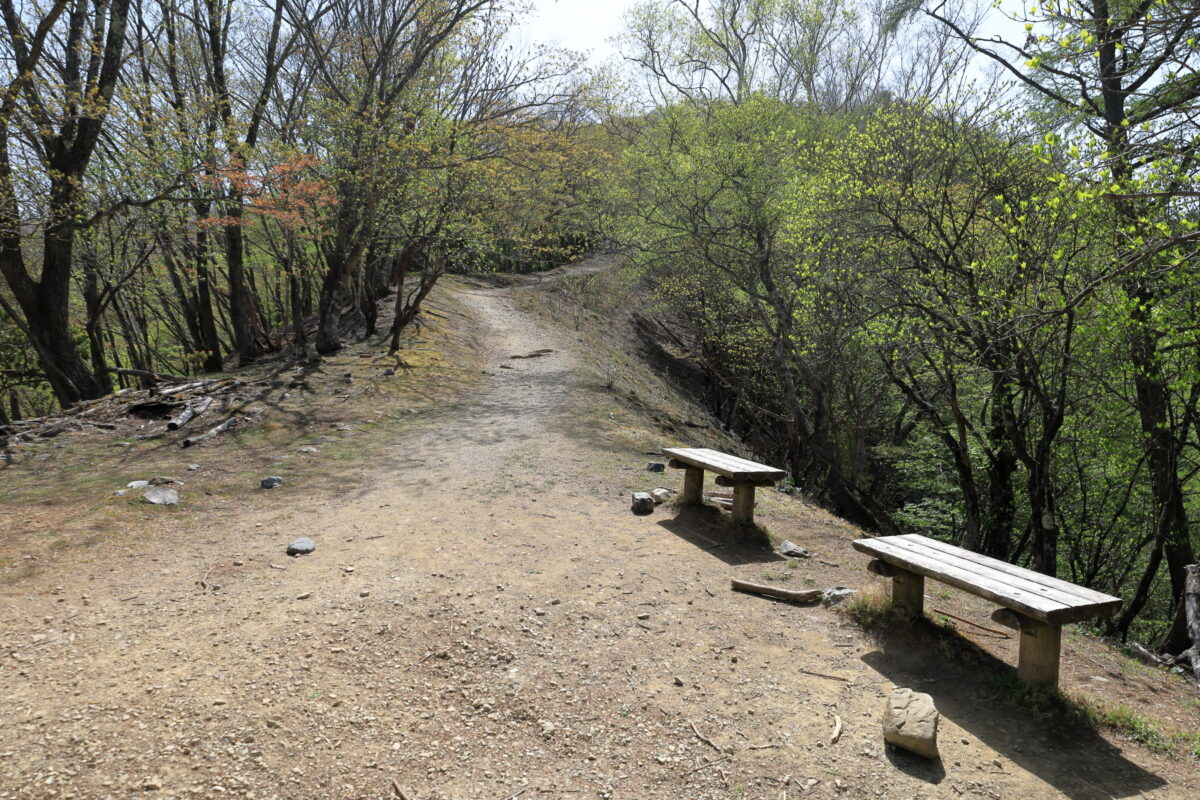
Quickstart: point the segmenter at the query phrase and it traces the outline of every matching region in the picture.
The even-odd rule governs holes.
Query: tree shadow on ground
[[[783,562],[787,560],[771,550],[766,535],[754,526],[738,525],[723,517],[720,510],[712,506],[682,506],[675,509],[676,513],[674,517],[658,521],[659,525],[684,540],[730,565]]]
[[[1054,694],[1032,698],[1015,687],[1014,668],[964,638],[923,619],[910,626],[888,625],[877,637],[878,649],[861,656],[866,664],[894,684],[929,693],[942,716],[967,731],[970,735],[1072,799],[1083,800],[1131,797],[1166,786],[1166,780],[1123,757],[1121,750],[1103,738],[1069,702]],[[938,783],[945,777],[945,767],[896,751],[889,751],[889,760],[903,772],[931,783]]]

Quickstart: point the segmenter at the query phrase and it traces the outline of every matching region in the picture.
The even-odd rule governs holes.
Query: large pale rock
[[[643,515],[652,513],[655,507],[654,499],[651,494],[644,492],[637,492],[632,495],[631,509],[634,514]]]
[[[905,688],[895,688],[889,698],[883,720],[884,741],[931,759],[938,758],[937,737],[939,714],[930,695]]]
[[[159,505],[174,505],[179,503],[180,499],[176,490],[159,486],[151,488],[142,495],[143,500],[149,503]]]

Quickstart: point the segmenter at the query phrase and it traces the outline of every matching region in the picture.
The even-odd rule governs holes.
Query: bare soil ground
[[[182,453],[165,445],[114,454],[83,438],[21,455],[0,473],[3,485],[0,610],[0,798],[377,798],[510,800],[520,798],[1072,797],[1196,798],[1200,784],[1196,762],[1026,708],[996,680],[1015,659],[1016,642],[965,629],[953,645],[921,629],[869,635],[836,609],[793,606],[728,591],[729,578],[781,581],[792,587],[871,584],[850,544],[856,530],[793,497],[762,491],[758,514],[767,529],[816,553],[813,559],[788,563],[734,529],[712,508],[630,515],[629,491],[679,483],[679,476],[646,473],[647,450],[673,443],[730,445],[690,405],[614,343],[625,331],[601,323],[590,303],[621,303],[612,293],[588,301],[579,281],[608,272],[595,262],[513,288],[460,283],[433,305],[441,320],[414,342],[395,388],[375,381],[382,360],[364,344],[320,368],[331,375],[359,362],[372,392],[352,397],[319,384],[307,399],[274,385],[263,396],[288,423]],[[1150,713],[1171,732],[1200,730],[1200,706],[1182,681],[1136,667],[1094,639],[1075,633],[1065,637],[1064,688]],[[879,728],[884,700],[894,684],[929,691],[943,714],[938,763],[884,749]],[[110,495],[128,480],[164,472],[186,478],[184,506],[162,510]],[[986,622],[986,606],[930,583],[929,605]],[[298,535],[317,541],[315,553],[290,560],[283,550]],[[285,485],[269,492],[250,488],[266,474],[283,474]]]

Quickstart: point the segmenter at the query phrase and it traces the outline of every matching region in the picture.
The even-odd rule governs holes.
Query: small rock
[[[886,704],[883,720],[884,740],[889,743],[930,759],[938,758],[937,731],[940,716],[930,695],[903,688],[895,688]]]
[[[305,446],[298,449],[298,452],[307,453],[314,453],[314,454],[319,452],[318,448],[311,446]]]
[[[266,489],[272,489],[282,485],[283,483],[283,478],[276,476],[270,476],[262,479],[260,483],[261,488]]]
[[[650,614],[647,612],[642,612],[637,615],[637,620],[647,620],[650,618]]]
[[[785,539],[778,547],[776,552],[780,555],[790,558],[810,558],[812,554],[805,549]]]
[[[154,487],[145,492],[141,497],[148,503],[159,505],[173,505],[178,504],[180,499],[177,491],[173,489],[162,487]]]
[[[287,549],[287,555],[294,556],[309,554],[315,550],[316,546],[314,541],[306,537],[302,537],[292,542]]]
[[[536,616],[547,616],[547,611],[543,609],[539,608],[534,608],[534,612]]]
[[[153,777],[145,780],[142,785],[142,789],[145,791],[160,791],[163,787],[163,779],[158,777]]]
[[[114,496],[124,496],[127,492],[129,490],[124,489],[120,489],[113,492]]]
[[[183,481],[169,476],[157,476],[149,479],[149,484],[153,486],[172,485],[183,485]]]
[[[844,587],[833,587],[823,591],[821,599],[822,605],[829,607],[837,605],[847,598],[857,593],[857,590]]]
[[[674,679],[674,685],[680,687],[685,686],[683,679],[677,676]]]
[[[661,473],[665,471],[665,465],[661,463],[655,462],[649,462],[646,467],[647,471],[654,473]]]
[[[384,370],[383,375],[386,377],[394,376],[396,373],[395,369],[389,368]]]
[[[306,600],[311,598],[313,592],[304,592],[296,596],[295,600]]]
[[[150,481],[146,480],[134,480],[127,484],[127,488],[131,489],[135,489],[146,488],[150,486]]]
[[[200,465],[198,464],[190,464],[186,467],[188,471],[196,471],[200,469]]]
[[[244,561],[240,560],[234,560],[231,564],[236,567],[244,566]]]
[[[362,590],[358,593],[360,598],[365,598],[369,597],[371,593],[370,590]]]
[[[632,497],[631,509],[634,514],[643,515],[650,514],[655,507],[655,503],[654,499],[649,493],[643,492],[635,492]]]
[[[556,731],[556,726],[551,722],[547,720],[540,720],[539,722],[542,728],[542,736],[547,737],[551,736]]]
[[[671,490],[663,488],[656,488],[650,492],[651,495],[656,505],[660,505],[670,500],[672,494]]]

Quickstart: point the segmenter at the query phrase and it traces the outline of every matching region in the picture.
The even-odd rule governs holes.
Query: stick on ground
[[[755,594],[800,603],[816,602],[822,595],[821,590],[805,590],[799,591],[782,589],[774,586],[756,584],[734,579],[731,582],[731,588],[736,591]]]

